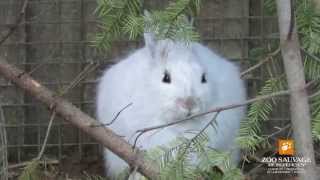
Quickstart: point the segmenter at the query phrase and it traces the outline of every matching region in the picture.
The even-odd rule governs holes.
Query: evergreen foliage
[[[21,180],[40,180],[42,179],[42,175],[39,162],[38,160],[32,160],[24,169],[24,170],[21,175],[20,175],[18,179]]]
[[[150,159],[160,167],[160,179],[166,180],[187,179],[193,180],[196,179],[236,180],[244,179],[244,178],[240,170],[231,162],[230,155],[231,152],[225,152],[219,151],[208,146],[208,138],[206,134],[202,132],[191,139],[181,137],[172,142],[168,145],[159,147],[152,150],[148,152],[147,157]]]
[[[127,37],[132,40],[138,38],[144,31],[155,33],[156,37],[160,39],[168,38],[173,40],[192,41],[199,39],[199,35],[194,30],[192,23],[188,19],[188,17],[196,16],[200,8],[200,0],[179,0],[170,2],[167,8],[161,11],[157,10],[149,12],[143,11],[143,0],[98,0],[98,6],[95,12],[101,20],[101,23],[100,27],[102,31],[96,35],[96,45],[99,49],[108,50],[111,46],[112,42],[121,38]]]
[[[250,152],[255,152],[260,145],[268,145],[266,144],[262,144],[268,141],[261,134],[262,130],[261,129],[263,121],[268,120],[273,108],[277,103],[276,98],[272,98],[264,101],[257,101],[250,105],[246,119],[241,123],[241,127],[239,132],[239,136],[237,137],[237,141],[241,148]],[[266,95],[274,93],[284,89],[283,81],[284,82],[283,78],[271,78],[265,82],[265,84],[260,91],[259,95]]]

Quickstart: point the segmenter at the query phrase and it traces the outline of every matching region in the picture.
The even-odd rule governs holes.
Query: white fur
[[[147,43],[146,47],[138,50],[120,62],[104,72],[98,87],[97,104],[97,115],[99,120],[104,123],[109,123],[121,109],[130,103],[133,104],[123,111],[117,119],[110,127],[118,134],[125,137],[132,144],[134,140],[133,136],[136,130],[178,120],[183,119],[188,115],[188,111],[177,103],[177,99],[185,99],[190,97],[194,100],[195,105],[191,110],[192,114],[204,112],[214,107],[245,101],[246,96],[243,82],[240,78],[239,69],[234,65],[202,45],[197,43],[192,43],[188,45],[168,40],[155,41],[149,34],[146,37]],[[238,151],[234,144],[234,140],[239,128],[240,121],[243,117],[245,112],[245,107],[224,111],[219,114],[217,121],[218,126],[215,132],[212,127],[207,130],[210,140],[210,145],[215,148],[222,150],[228,150],[235,149],[234,156],[235,162],[239,158]],[[211,114],[189,122],[154,131],[149,132],[140,137],[137,146],[145,150],[170,142],[188,130],[199,130],[214,116]],[[116,175],[127,167],[125,162],[112,153],[106,150],[105,156],[108,167],[109,165],[108,174]],[[171,74],[171,84],[161,82],[166,69]],[[201,83],[201,75],[206,72],[207,83]]]

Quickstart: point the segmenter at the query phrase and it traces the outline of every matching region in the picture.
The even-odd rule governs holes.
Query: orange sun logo
[[[278,151],[279,155],[294,155],[294,141],[290,139],[289,140],[285,140],[279,139],[278,142]]]

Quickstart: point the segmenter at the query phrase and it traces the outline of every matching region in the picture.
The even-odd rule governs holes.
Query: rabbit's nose
[[[194,98],[189,97],[187,98],[178,98],[177,100],[177,104],[183,108],[189,110],[189,111],[193,109],[196,105],[196,100],[195,102]]]

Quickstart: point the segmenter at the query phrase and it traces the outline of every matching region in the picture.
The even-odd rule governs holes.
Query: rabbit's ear
[[[148,49],[149,47],[149,50],[154,51],[156,45],[156,41],[155,36],[152,32],[144,32],[144,37],[145,45]]]
[[[154,56],[156,45],[156,41],[155,34],[149,30],[148,29],[147,27],[144,27],[144,36],[145,46],[147,47],[150,52],[152,56]],[[145,22],[146,25],[148,21],[151,21],[151,16],[150,12],[149,12],[146,10],[144,10],[144,14]]]

